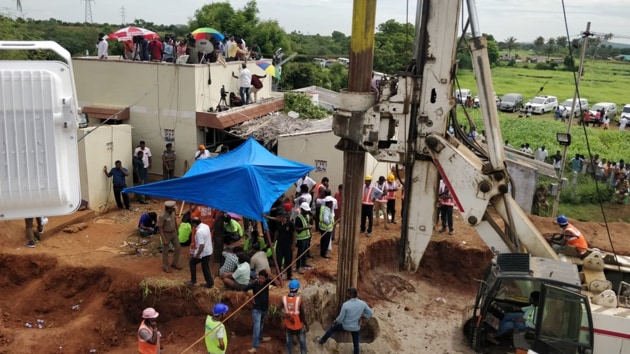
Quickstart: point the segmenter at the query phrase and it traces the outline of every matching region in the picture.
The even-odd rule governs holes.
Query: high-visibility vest
[[[208,315],[205,324],[205,339],[206,349],[208,353],[213,354],[222,354],[226,351],[219,348],[219,339],[212,335],[208,335],[211,332],[217,333],[223,326],[224,336],[223,340],[224,342],[224,348],[227,348],[228,343],[228,339],[227,332],[223,324],[219,321],[214,321],[212,316]]]
[[[147,342],[140,337],[140,331],[144,329],[147,330],[153,335],[153,328],[146,325],[144,319],[139,328],[137,336],[138,338],[138,353],[143,354],[155,354],[159,353],[160,344],[160,340],[159,335],[156,342],[157,343],[153,344]]]
[[[319,195],[320,187],[326,187],[322,184],[324,183],[318,182],[320,183],[317,183],[313,191],[314,196],[313,199],[315,200],[319,198]]]
[[[371,185],[368,187],[367,188],[364,184],[363,189],[363,191],[362,204],[367,205],[373,205],[374,203],[371,198],[373,193],[373,188],[375,188]]]
[[[296,236],[296,240],[303,240],[311,238],[310,229],[305,229],[305,230],[298,232]],[[306,217],[300,213],[296,216],[301,220],[303,227],[308,227],[309,223],[308,216]]]
[[[563,234],[568,235],[566,244],[575,247],[578,252],[583,253],[587,251],[588,245],[584,237],[580,231],[572,225],[568,224],[563,230]]]
[[[327,206],[323,206],[320,208],[319,221],[319,229],[323,232],[325,232],[332,231],[334,227],[334,221],[332,217],[332,212]],[[323,214],[324,216],[325,209],[329,210],[331,217],[330,224],[326,224],[323,219]]]
[[[286,328],[295,331],[300,330],[305,326],[300,317],[301,296],[288,296],[284,295],[282,299],[284,308],[288,317],[284,319],[284,324]]]
[[[395,200],[396,199],[396,195],[397,187],[396,182],[386,182],[387,190],[387,199],[391,200],[393,199]]]

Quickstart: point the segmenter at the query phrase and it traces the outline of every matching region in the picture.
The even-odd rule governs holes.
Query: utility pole
[[[85,4],[85,16],[84,23],[93,23],[92,12],[91,3],[95,0],[80,0],[83,1]]]
[[[356,287],[358,279],[358,268],[360,245],[360,221],[362,193],[364,184],[365,162],[365,151],[355,143],[347,139],[341,139],[336,148],[344,151],[343,207],[344,215],[341,219],[339,243],[339,255],[337,273],[337,304],[338,310],[346,299],[346,290],[351,287]],[[376,0],[354,0],[353,9],[352,32],[349,57],[350,61],[348,85],[348,92],[352,95],[365,95],[370,93],[372,71],[373,67]],[[354,116],[350,119],[362,119]]]
[[[593,35],[590,31],[591,22],[587,22],[586,31],[582,34],[583,40],[580,57],[580,61],[577,80],[571,109],[569,113],[569,119],[568,123],[567,134],[570,134],[575,110],[578,103],[578,97],[579,87],[583,71],[584,61],[589,37]],[[558,180],[558,190],[554,200],[552,211],[552,217],[556,217],[558,213],[558,208],[562,190],[562,179],[565,168],[568,148],[568,145],[564,145],[562,156],[562,166],[559,173]],[[583,117],[583,112],[580,104],[580,116]]]
[[[120,10],[121,16],[121,25],[124,26],[125,26],[126,22],[126,11],[124,6],[122,6]]]

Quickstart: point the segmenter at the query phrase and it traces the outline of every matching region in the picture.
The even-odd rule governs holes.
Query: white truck
[[[379,81],[379,98],[348,92],[341,93],[344,106],[338,108],[333,121],[333,131],[340,137],[354,142],[380,160],[405,166],[405,208],[401,236],[401,268],[416,272],[432,235],[437,215],[435,207],[440,176],[448,187],[464,220],[473,227],[487,244],[499,257],[488,268],[464,328],[471,347],[478,352],[509,352],[630,354],[630,309],[627,305],[626,291],[614,292],[612,283],[605,271],[617,271],[616,283],[625,286],[620,276],[629,270],[627,259],[589,250],[587,257],[559,256],[535,227],[510,194],[514,187],[508,172],[496,105],[492,103],[494,92],[485,38],[481,34],[474,0],[466,0],[472,37],[468,40],[475,73],[483,123],[487,145],[469,141],[457,123],[454,83],[460,14],[465,3],[461,0],[419,0],[418,4],[414,58],[410,58],[409,70],[389,79]],[[542,293],[534,330],[515,334],[511,343],[491,344],[488,339],[507,307],[527,304],[527,297],[533,290]],[[451,123],[455,128],[454,136],[446,132]],[[578,273],[577,265],[584,269]]]

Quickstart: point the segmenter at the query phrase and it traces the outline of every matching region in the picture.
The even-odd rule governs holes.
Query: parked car
[[[578,103],[576,103],[576,108],[574,113],[573,111],[573,117],[577,117],[580,116],[580,112],[583,111],[589,110],[589,105],[588,100],[584,98],[580,98]],[[562,118],[569,118],[573,104],[573,98],[564,101],[560,107],[562,111]]]
[[[526,106],[531,106],[532,110],[532,113],[541,114],[548,112],[553,112],[558,106],[558,102],[557,97],[553,96],[536,96],[528,102],[527,101]]]
[[[508,93],[503,96],[500,100],[498,104],[498,109],[502,111],[506,111],[515,112],[521,109],[523,105],[523,98],[522,94],[514,93]]]
[[[341,58],[337,58],[337,62],[339,62],[347,66],[349,66],[350,60],[347,58],[343,58],[339,57]]]
[[[626,119],[630,120],[630,104],[625,104],[620,115],[620,119],[622,118],[626,118]]]
[[[463,88],[461,89],[455,90],[454,96],[455,96],[457,103],[461,104],[465,103],[466,100],[468,96],[471,96],[471,91],[472,90]]]
[[[473,99],[473,103],[472,108],[479,108],[480,106],[480,101],[479,96],[475,96]],[[493,97],[496,105],[498,106],[498,104],[500,101],[500,100],[496,94],[497,93],[493,92]]]
[[[336,61],[338,60],[333,59],[329,59],[325,61],[323,65],[324,67],[328,68],[332,65],[338,62]]]
[[[602,107],[605,111],[605,117],[609,118],[611,122],[616,120],[615,119],[617,114],[617,106],[615,103],[605,102],[600,102],[591,107],[590,110],[592,116],[595,116],[598,111],[601,111]],[[604,120],[604,116],[599,119]]]
[[[320,58],[313,58],[312,61],[313,64],[322,66],[323,67],[325,65],[326,59]]]

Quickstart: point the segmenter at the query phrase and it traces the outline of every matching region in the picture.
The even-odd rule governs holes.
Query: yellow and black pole
[[[345,300],[346,290],[350,287],[357,287],[360,241],[360,228],[361,200],[364,181],[365,165],[365,151],[357,144],[347,139],[342,139],[336,147],[344,151],[343,210],[343,216],[341,220],[339,247],[339,255],[337,277],[337,304],[339,308]],[[353,16],[349,60],[350,58],[348,89],[349,93],[370,93],[374,50],[375,17],[376,11],[376,0],[354,0],[353,7]],[[350,119],[362,119],[358,116],[354,116]]]

